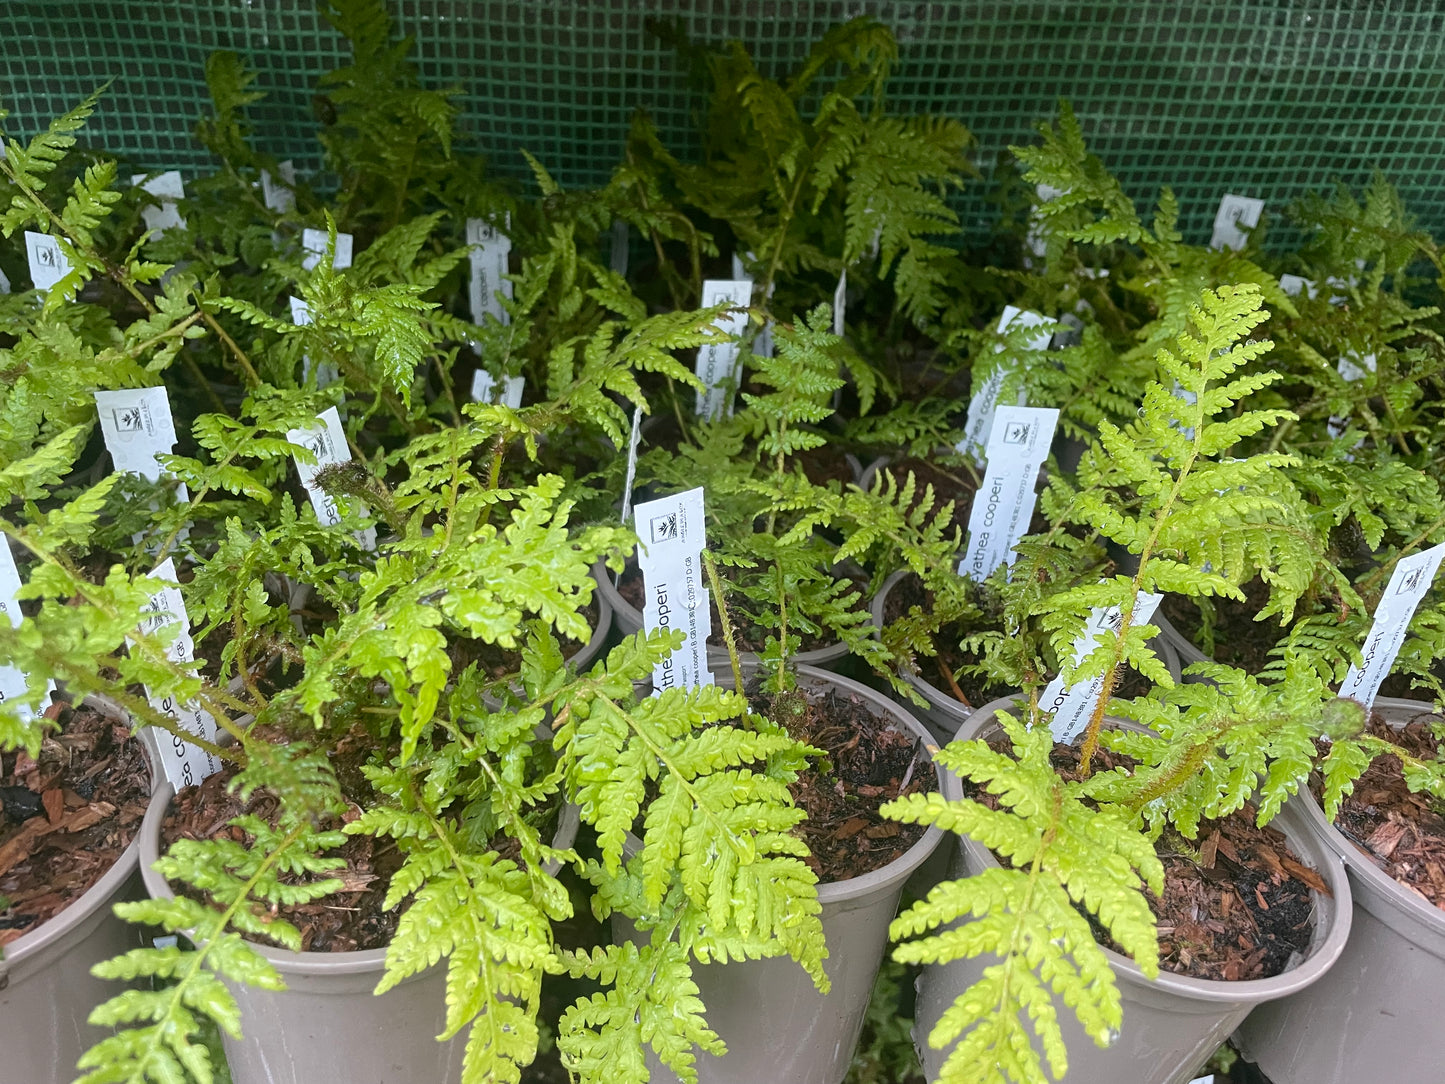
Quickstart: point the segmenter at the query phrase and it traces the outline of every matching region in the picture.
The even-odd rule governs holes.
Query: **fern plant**
[[[1218,816],[1240,808],[1254,790],[1255,772],[1285,752],[1295,754],[1310,711],[1317,716],[1324,697],[1302,670],[1278,688],[1222,685],[1208,711],[1196,690],[1171,691],[1172,679],[1148,643],[1154,628],[1134,620],[1142,593],[1238,594],[1237,584],[1260,568],[1275,588],[1271,605],[1287,613],[1323,565],[1323,541],[1310,533],[1298,494],[1274,481],[1290,457],[1268,452],[1241,459],[1227,458],[1234,445],[1289,415],[1266,410],[1229,413],[1234,404],[1274,378],[1247,369],[1271,344],[1244,339],[1265,319],[1258,289],[1243,286],[1202,292],[1186,333],[1156,358],[1164,379],[1191,393],[1187,398],[1156,382],[1147,387],[1138,419],[1122,430],[1102,422],[1098,441],[1083,457],[1076,489],[1057,482],[1051,501],[1067,500],[1062,518],[1096,526],[1102,536],[1136,555],[1135,571],[1088,585],[1030,575],[1030,565],[1047,560],[1047,545],[1025,546],[1006,592],[1017,593],[1071,683],[1101,678],[1101,693],[1080,737],[1081,779],[1065,783],[1050,764],[1049,705],[1040,703],[1037,673],[1025,672],[1022,719],[1002,718],[1011,755],[977,740],[956,742],[940,754],[945,764],[999,801],[995,810],[972,799],[912,798],[889,808],[900,819],[963,830],[1012,865],[941,886],[894,922],[903,961],[942,962],[992,953],[1000,957],[939,1021],[928,1041],[938,1048],[960,1039],[944,1066],[943,1080],[1036,1082],[1068,1069],[1052,996],[1061,997],[1096,1043],[1106,1045],[1124,1022],[1112,974],[1077,906],[1098,920],[1149,976],[1158,972],[1157,938],[1141,885],[1162,892],[1162,869],[1153,853],[1150,833],[1166,820],[1190,836],[1202,815]],[[1163,688],[1155,700],[1113,701],[1114,709],[1152,721],[1173,710],[1180,722],[1162,729],[1154,754],[1142,755],[1143,736],[1102,737],[1115,683],[1127,664]],[[1100,741],[1141,754],[1142,771],[1090,774],[1091,760]],[[1075,657],[1073,651],[1090,611],[1115,606],[1120,620]],[[1043,1052],[1041,1058],[1022,1022],[1026,1014]],[[932,933],[971,914],[978,920]]]

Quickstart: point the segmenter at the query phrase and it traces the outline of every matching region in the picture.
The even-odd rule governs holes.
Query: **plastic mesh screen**
[[[687,152],[698,98],[669,49],[648,29],[648,19],[680,17],[695,41],[744,40],[766,70],[793,65],[830,25],[868,13],[895,29],[903,55],[890,91],[893,109],[948,112],[964,120],[980,139],[977,160],[986,170],[1009,143],[1030,140],[1035,119],[1053,116],[1061,96],[1072,101],[1091,145],[1137,198],[1150,201],[1165,182],[1179,194],[1189,235],[1206,238],[1219,197],[1225,191],[1264,197],[1276,211],[1295,196],[1342,181],[1359,185],[1377,168],[1396,184],[1424,227],[1441,234],[1445,225],[1445,4],[1410,0],[1342,4],[1335,0],[1196,0],[1185,7],[1144,0],[1108,3],[737,0],[682,4],[647,0],[391,0],[397,28],[416,39],[415,59],[428,86],[461,85],[467,129],[501,174],[525,174],[519,147],[532,151],[568,186],[602,183],[617,157],[634,108],[649,108],[670,147]],[[311,100],[316,78],[345,57],[344,43],[304,0],[145,0],[70,2],[7,0],[0,7],[0,97],[12,115],[8,128],[27,136],[101,82],[115,81],[91,127],[91,141],[149,168],[209,169],[213,164],[189,133],[206,99],[203,61],[212,49],[236,50],[257,70],[268,99],[252,109],[262,149],[318,167]],[[972,231],[988,225],[983,185],[973,185],[961,206]]]

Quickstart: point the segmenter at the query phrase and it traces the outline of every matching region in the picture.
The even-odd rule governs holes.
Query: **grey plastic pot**
[[[1343,955],[1327,976],[1307,989],[1254,1010],[1236,1036],[1242,1050],[1277,1084],[1317,1084],[1388,1079],[1394,1084],[1438,1084],[1445,1072],[1445,1033],[1434,1031],[1431,1021],[1445,983],[1445,913],[1385,873],[1328,822],[1311,793],[1301,793],[1299,801],[1309,831],[1345,863],[1354,899],[1353,928]],[[1429,703],[1382,697],[1373,705],[1392,725],[1402,725],[1418,715],[1433,713]]]
[[[1125,1003],[1121,1034],[1111,1047],[1102,1050],[1086,1037],[1067,1006],[1057,1006],[1069,1060],[1066,1084],[1183,1084],[1195,1077],[1211,1055],[1257,1005],[1304,990],[1327,973],[1343,951],[1350,931],[1350,886],[1339,858],[1307,829],[1305,813],[1290,802],[1272,823],[1283,831],[1295,852],[1322,875],[1333,896],[1315,893],[1315,932],[1307,956],[1291,969],[1273,978],[1236,982],[1212,981],[1165,973],[1150,981],[1129,958],[1105,949]],[[955,998],[976,981],[992,958],[928,966],[919,980],[914,1042],[928,1081],[936,1081],[948,1051],[930,1048],[926,1037]],[[989,850],[967,837],[961,837],[955,859],[954,876],[972,875],[997,864]],[[996,711],[1017,711],[1015,697],[993,701],[975,712],[958,736],[964,739],[985,736],[993,730]],[[944,792],[948,798],[962,798],[962,781],[949,775]],[[1329,1084],[1346,1079],[1321,1075],[1310,1084]]]
[[[954,738],[962,724],[972,715],[973,710],[953,696],[939,689],[920,676],[916,670],[902,665],[898,671],[901,679],[927,701],[927,707],[921,709],[911,704],[907,705],[928,728],[940,744],[946,744]],[[871,612],[875,630],[881,630],[886,623],[885,613],[888,595],[904,577],[911,574],[906,568],[891,574],[885,581],[871,603]],[[1153,648],[1176,681],[1181,680],[1180,662],[1171,645],[1162,633],[1150,642]],[[1151,618],[1151,624],[1160,624],[1158,618]]]
[[[402,1081],[455,1084],[461,1077],[466,1031],[443,1043],[435,1038],[446,1029],[446,967],[438,965],[377,996],[372,993],[384,973],[385,949],[332,953],[297,953],[259,944],[252,945],[281,975],[287,988],[279,993],[226,983],[239,1005],[245,1040],[222,1039],[234,1084],[397,1084]],[[167,881],[152,868],[159,855],[160,829],[174,791],[167,782],[157,790],[148,809],[140,836],[141,874],[152,898],[165,899],[174,895]],[[579,810],[573,805],[564,806],[553,845],[570,848],[579,828]]]
[[[642,612],[621,596],[612,580],[612,574],[600,560],[593,568],[593,577],[598,582],[598,598],[610,608],[613,622],[623,636],[631,636],[642,630],[643,620]],[[837,643],[797,653],[793,658],[799,666],[827,667],[848,657],[847,644]],[[710,665],[715,673],[726,671],[728,658],[725,648],[709,643],[708,652]],[[756,664],[759,658],[755,652],[741,651],[738,657],[746,664]],[[715,635],[722,635],[715,630]]]
[[[139,929],[117,918],[111,908],[116,902],[144,897],[138,872],[139,842],[134,840],[108,872],[78,899],[50,920],[6,946],[0,959],[0,1078],[20,1084],[66,1084],[76,1078],[76,1063],[82,1053],[112,1032],[86,1023],[91,1010],[123,990],[121,984],[91,976],[92,966],[142,945]],[[108,706],[87,701],[109,715]],[[149,745],[143,745],[152,764]]]
[[[832,986],[827,996],[819,993],[801,967],[787,958],[705,965],[694,970],[708,1024],[726,1042],[729,1052],[720,1058],[700,1053],[696,1066],[701,1084],[841,1084],[849,1068],[903,885],[943,841],[943,832],[931,826],[914,846],[889,865],[864,876],[820,885],[821,920],[830,955],[824,965]],[[928,732],[908,713],[873,689],[826,671],[800,665],[797,670],[800,687],[806,690],[838,689],[864,702],[875,714],[927,742]],[[649,1059],[654,1084],[677,1081],[675,1076]],[[615,931],[620,938],[631,934],[630,925],[616,921]]]

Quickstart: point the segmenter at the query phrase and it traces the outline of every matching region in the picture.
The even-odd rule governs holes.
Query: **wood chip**
[[[56,826],[64,814],[65,798],[62,789],[53,787],[42,793],[42,802],[48,819],[51,824]]]
[[[1200,866],[1205,869],[1213,869],[1221,837],[1221,832],[1217,828],[1204,842],[1200,849]]]

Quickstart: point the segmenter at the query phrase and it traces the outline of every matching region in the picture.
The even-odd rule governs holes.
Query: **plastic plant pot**
[[[1304,790],[1298,800],[1308,831],[1345,863],[1354,902],[1353,929],[1340,961],[1321,981],[1289,997],[1261,1006],[1245,1021],[1237,1037],[1242,1050],[1277,1084],[1316,1084],[1388,1078],[1394,1084],[1439,1084],[1445,1059],[1445,1033],[1430,1037],[1430,1013],[1445,985],[1445,912],[1391,877],[1328,822],[1312,794]],[[1434,713],[1431,704],[1404,699],[1378,698],[1373,707],[1396,727],[1419,715]]]
[[[820,994],[802,968],[788,957],[700,966],[694,970],[708,1024],[727,1044],[728,1052],[720,1057],[700,1053],[696,1065],[701,1084],[756,1084],[785,1081],[789,1084],[841,1084],[849,1069],[876,975],[886,948],[888,926],[896,912],[903,885],[943,841],[943,832],[932,826],[907,852],[886,866],[860,877],[818,885],[822,924],[830,954],[824,965],[831,982],[830,994]],[[877,715],[926,742],[930,736],[917,720],[884,696],[856,682],[816,668],[798,666],[799,688],[822,691],[830,686],[861,699]],[[652,1082],[671,1084],[678,1079],[649,1056]],[[616,935],[623,938],[633,933],[629,924],[614,918]],[[945,773],[936,768],[941,784]]]
[[[907,705],[928,728],[940,744],[946,744],[953,739],[963,724],[973,713],[973,709],[924,679],[912,667],[900,666],[899,677],[927,702],[927,707],[921,709],[911,703]],[[887,598],[898,583],[911,573],[906,569],[891,574],[884,582],[870,606],[875,630],[884,628]],[[1151,640],[1151,645],[1176,681],[1181,679],[1180,661],[1171,643],[1162,633]],[[1161,625],[1161,619],[1156,616],[1150,619],[1150,624]]]
[[[1293,850],[1324,879],[1332,895],[1314,893],[1315,929],[1307,956],[1290,970],[1270,978],[1233,982],[1206,980],[1163,972],[1150,981],[1130,959],[1106,948],[1124,1003],[1122,1032],[1110,1048],[1100,1049],[1084,1034],[1068,1007],[1056,1003],[1069,1061],[1066,1084],[1184,1084],[1194,1078],[1212,1054],[1256,1006],[1297,993],[1323,978],[1344,950],[1350,930],[1350,885],[1338,856],[1310,832],[1305,811],[1291,802],[1271,823],[1284,832]],[[926,1038],[943,1013],[995,960],[993,956],[926,967],[919,981],[914,1040],[927,1080],[936,1082],[948,1051],[931,1048]],[[961,837],[954,859],[954,876],[967,876],[997,865],[990,851],[968,837]],[[1017,710],[1017,700],[1011,697],[994,701],[975,712],[958,736],[963,740],[996,733],[995,712]],[[962,781],[950,775],[946,778],[944,795],[954,800],[963,797]],[[1311,1084],[1350,1080],[1329,1074],[1311,1078]]]
[[[227,983],[238,1004],[245,1038],[239,1042],[223,1035],[224,1048],[234,1084],[397,1084],[402,1081],[455,1084],[461,1079],[466,1030],[444,1043],[436,1039],[446,1028],[446,968],[440,965],[406,980],[378,997],[373,992],[384,973],[385,949],[331,953],[292,952],[266,945],[251,945],[280,972],[288,989],[275,992]],[[174,790],[164,783],[152,797],[140,834],[140,865],[146,888],[154,899],[174,897],[169,884],[152,867],[160,853],[160,830]],[[566,849],[574,843],[580,822],[577,806],[565,805],[562,812],[553,845]]]
[[[91,976],[91,967],[143,944],[138,928],[119,920],[111,910],[116,902],[144,897],[138,872],[139,839],[132,841],[109,871],[92,887],[53,918],[6,946],[0,959],[0,1078],[20,1084],[67,1084],[77,1076],[76,1064],[80,1055],[111,1032],[86,1023],[91,1010],[120,991],[120,984]],[[142,743],[153,766],[150,745]],[[110,715],[102,704],[86,702]]]
[[[643,613],[621,596],[612,580],[612,574],[602,561],[593,566],[593,575],[599,584],[598,598],[610,607],[613,623],[623,636],[632,636],[643,629]],[[791,656],[800,666],[827,667],[849,656],[847,645],[840,642],[797,653]],[[728,665],[726,649],[720,645],[708,644],[709,663],[716,674],[725,671]],[[757,653],[749,651],[739,651],[740,661],[752,666],[758,662]],[[722,631],[714,629],[714,637],[720,640]]]

